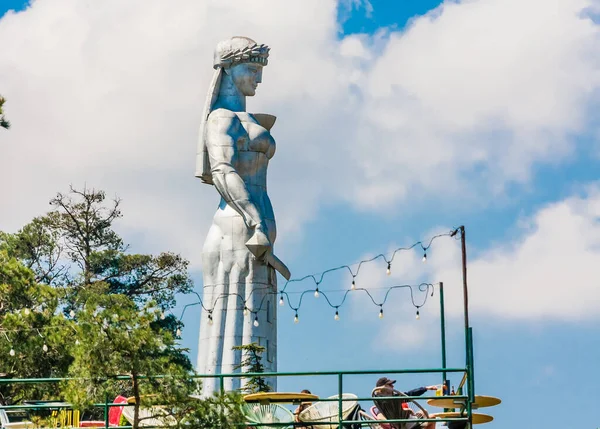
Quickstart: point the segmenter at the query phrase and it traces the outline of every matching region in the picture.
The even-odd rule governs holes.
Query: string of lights
[[[310,274],[300,278],[287,280],[282,290],[284,292],[290,283],[300,282],[310,278],[315,284],[317,288],[323,282],[325,275],[341,270],[346,270],[352,275],[352,286],[355,287],[356,285],[355,279],[358,275],[363,264],[366,264],[374,261],[378,259],[383,259],[387,266],[386,271],[386,275],[391,275],[392,264],[397,253],[399,252],[411,250],[418,246],[420,246],[423,252],[422,262],[427,262],[427,253],[434,241],[442,237],[455,237],[459,230],[460,229],[453,229],[452,231],[434,236],[425,245],[423,241],[419,241],[408,247],[401,247],[394,250],[388,260],[385,254],[381,253],[373,257],[354,264],[346,265],[342,265],[328,269],[318,274]],[[353,271],[352,266],[356,266],[356,270]],[[317,280],[317,275],[320,278]]]
[[[199,301],[185,305],[179,319],[181,321],[188,307],[199,305],[208,313],[208,323],[211,323],[213,313],[217,305],[218,301],[231,296],[235,296],[241,304],[236,310],[242,310],[245,316],[254,315],[254,324],[258,327],[258,313],[262,310],[267,298],[274,296],[279,296],[279,305],[284,306],[286,302],[289,308],[295,312],[294,322],[298,323],[298,313],[301,307],[304,296],[309,293],[313,293],[316,299],[323,295],[326,302],[331,308],[335,310],[335,320],[339,320],[339,309],[344,304],[349,293],[354,292],[363,292],[369,297],[373,305],[380,308],[379,317],[383,319],[383,306],[387,301],[391,291],[398,289],[408,289],[410,292],[411,303],[416,309],[417,320],[419,317],[419,309],[425,305],[428,296],[433,296],[435,284],[427,283],[423,283],[416,285],[396,285],[385,288],[376,288],[386,290],[383,300],[380,302],[376,300],[370,290],[365,288],[356,288],[347,290],[329,291],[319,291],[316,289],[309,289],[301,292],[271,291],[265,293],[262,297],[259,307],[251,310],[246,304],[249,299],[244,300],[242,296],[236,293],[224,293],[220,294],[215,298],[210,307],[206,307],[197,293]],[[342,299],[339,303],[333,303],[327,293],[338,292],[344,292]],[[416,303],[414,290],[416,289],[424,294],[422,301]],[[292,304],[289,296],[293,294],[301,294],[296,305]]]
[[[253,293],[273,288],[271,286],[259,287],[254,288],[245,299],[239,293],[221,293],[214,299],[210,305],[206,307],[205,302],[196,291],[192,292],[197,296],[199,301],[185,305],[179,318],[181,321],[188,307],[200,305],[208,315],[208,323],[212,325],[214,312],[218,301],[234,296],[238,299],[240,306],[237,310],[242,310],[245,316],[254,315],[254,326],[259,326],[258,313],[262,308],[266,298],[273,295],[280,295],[279,305],[284,306],[286,301],[290,309],[295,312],[294,322],[298,323],[299,319],[298,314],[305,294],[313,293],[316,298],[323,295],[329,306],[335,310],[335,320],[339,320],[339,309],[344,303],[349,292],[354,291],[363,291],[368,295],[372,303],[380,308],[379,317],[383,319],[383,306],[387,300],[389,294],[393,289],[409,288],[412,304],[416,309],[416,319],[420,317],[419,310],[425,303],[430,290],[433,295],[434,285],[430,283],[422,283],[416,286],[406,285],[396,285],[387,288],[383,302],[379,303],[375,300],[369,290],[364,288],[357,288],[356,279],[363,265],[382,259],[386,265],[386,275],[391,275],[392,265],[397,254],[403,251],[409,251],[420,246],[423,253],[422,262],[427,262],[427,253],[436,239],[444,237],[456,237],[460,230],[456,228],[451,231],[433,236],[427,241],[419,241],[407,247],[400,247],[394,250],[389,257],[382,253],[354,264],[342,265],[328,269],[318,274],[311,274],[298,278],[288,280],[280,291],[268,290],[263,296],[258,308],[249,309],[248,304]],[[319,289],[325,278],[329,274],[341,270],[347,270],[352,276],[351,288],[344,291],[344,296],[339,304],[333,304],[325,292]],[[301,282],[310,278],[314,283],[315,288],[297,292],[287,292],[287,287],[292,283]],[[421,292],[427,292],[422,303],[416,304],[414,297],[413,288],[417,288]],[[300,298],[297,305],[293,305],[288,296],[292,293],[300,293]]]
[[[427,263],[427,254],[434,241],[442,237],[456,237],[461,229],[457,228],[447,233],[435,235],[428,241],[419,241],[408,247],[401,247],[394,250],[389,257],[382,253],[354,264],[337,266],[316,274],[311,274],[298,278],[288,280],[280,291],[273,290],[273,286],[256,287],[252,289],[246,298],[237,293],[221,293],[214,298],[207,308],[205,301],[197,292],[191,291],[199,300],[185,305],[178,320],[182,320],[188,307],[200,305],[208,315],[208,323],[212,324],[213,319],[212,315],[219,301],[233,296],[238,300],[239,306],[235,309],[243,311],[244,316],[254,316],[253,326],[259,326],[258,314],[262,309],[268,298],[279,296],[279,305],[284,306],[287,301],[287,305],[294,313],[294,322],[299,324],[299,312],[306,294],[312,293],[315,298],[323,297],[330,308],[335,309],[334,320],[340,320],[339,310],[346,302],[349,293],[365,293],[375,307],[379,308],[378,316],[381,320],[384,316],[383,308],[393,290],[409,289],[411,303],[416,309],[416,319],[420,318],[419,309],[425,305],[429,296],[433,296],[436,284],[428,283],[395,285],[385,288],[356,288],[356,279],[363,265],[382,259],[386,265],[386,274],[391,275],[392,265],[397,254],[403,251],[408,251],[420,246],[423,253],[422,261]],[[352,275],[352,281],[349,289],[344,289],[324,291],[319,289],[327,275],[340,270],[346,270]],[[7,333],[35,331],[42,337],[41,331],[63,328],[53,326],[17,329],[10,330],[0,329],[0,331],[10,343]],[[301,282],[310,278],[314,283],[315,287],[301,291],[287,291],[288,284]],[[248,303],[253,294],[263,292],[258,308],[249,308]],[[376,300],[371,292],[375,290],[386,290],[382,300]],[[341,300],[334,302],[330,294],[344,292]],[[415,290],[423,294],[422,300],[416,301],[415,296]],[[290,295],[300,295],[296,303],[290,299]],[[25,307],[22,314],[29,315],[31,310]],[[71,310],[69,315],[72,319],[76,316],[75,310]],[[164,310],[159,317],[163,321],[166,317]],[[176,335],[181,336],[181,329],[177,327]],[[43,349],[44,353],[49,349],[44,342]],[[9,355],[14,356],[14,351],[11,347]]]
[[[310,289],[299,292],[275,291],[270,291],[263,295],[259,307],[251,310],[246,304],[241,295],[232,293],[227,294],[223,293],[216,297],[210,308],[205,307],[203,301],[195,291],[199,301],[185,305],[178,321],[181,321],[187,308],[196,305],[201,305],[204,310],[208,312],[208,323],[212,325],[212,314],[219,300],[233,295],[243,304],[235,309],[242,310],[245,316],[254,315],[253,325],[259,326],[258,315],[264,305],[267,297],[280,295],[279,305],[284,306],[286,300],[289,308],[294,311],[294,322],[299,324],[299,314],[305,294],[314,293],[315,298],[323,297],[328,305],[335,310],[334,320],[339,321],[340,317],[339,312],[350,293],[365,293],[373,305],[379,308],[378,316],[381,320],[384,316],[383,307],[386,303],[392,291],[398,289],[409,289],[412,304],[416,309],[416,319],[420,318],[419,309],[424,306],[429,296],[433,296],[436,284],[426,283],[415,285],[396,285],[385,288],[373,288],[386,291],[381,301],[376,300],[370,290],[363,288],[357,288],[346,290],[323,291],[319,292],[315,289]],[[23,332],[35,332],[43,338],[41,331],[64,329],[64,326],[45,326],[36,328],[2,329],[0,331],[9,342],[11,342],[7,334]],[[333,302],[327,293],[334,293],[345,292],[339,302]],[[417,303],[415,299],[415,289],[423,294],[423,299]],[[292,303],[290,296],[300,294],[297,304]],[[26,316],[32,313],[30,309],[26,308],[21,311]],[[158,317],[162,320],[166,319],[166,315],[163,311]],[[72,319],[77,315],[72,309],[69,315]],[[181,336],[181,329],[177,327],[176,336]],[[43,351],[47,352],[48,348],[45,342],[42,347]],[[9,355],[14,356],[15,350],[11,348]],[[268,287],[256,289],[264,289]]]

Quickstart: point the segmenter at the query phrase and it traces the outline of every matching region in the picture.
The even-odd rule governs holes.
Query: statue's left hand
[[[271,248],[271,244],[269,239],[261,227],[257,226],[254,231],[251,237],[245,243],[250,252],[257,258],[263,257]]]

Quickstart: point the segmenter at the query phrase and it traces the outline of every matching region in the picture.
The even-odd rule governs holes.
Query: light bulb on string
[[[48,352],[48,346],[44,343],[42,347],[43,352]]]
[[[72,319],[73,318],[75,317],[75,312],[74,310],[70,310],[69,315]]]
[[[379,314],[379,318],[382,319],[383,319],[384,315],[383,310],[383,308],[381,308]]]
[[[176,332],[176,336],[179,336],[177,337],[181,336],[181,329],[179,328],[177,328]]]
[[[339,313],[338,310],[336,310],[334,318],[334,320],[339,321],[340,319]]]
[[[356,283],[354,279],[355,278],[353,278],[351,286],[351,290],[356,290]]]
[[[420,314],[418,309],[417,308],[416,315],[416,320],[419,320],[420,318]]]
[[[15,354],[16,354],[14,349],[11,348],[9,352],[10,357],[11,356],[15,356]]]
[[[391,262],[388,262],[386,273],[388,276],[391,275]]]
[[[243,313],[244,316],[247,316],[249,312],[249,308],[248,310],[247,306],[244,306]]]
[[[259,325],[258,315],[256,315],[253,323],[254,327],[258,327]]]
[[[23,311],[25,315],[29,315],[30,314],[30,310],[29,308],[25,308]]]
[[[212,326],[213,324],[213,319],[211,314],[209,314],[208,317],[208,324]]]
[[[317,287],[314,293],[314,297],[317,298],[319,298],[319,291],[318,287]]]
[[[299,323],[299,320],[298,313],[296,313],[294,318],[294,322],[295,324]]]
[[[166,316],[164,312],[162,312],[160,316],[160,320],[165,320]]]
[[[425,263],[427,262],[427,255],[425,250],[424,252],[424,256],[423,254],[422,262]]]
[[[279,301],[279,305],[282,306],[284,305],[284,298],[283,294],[282,294]]]

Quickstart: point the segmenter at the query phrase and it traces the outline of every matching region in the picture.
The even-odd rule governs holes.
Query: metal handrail
[[[468,377],[470,367],[465,368],[431,368],[380,370],[315,371],[311,372],[253,373],[219,374],[208,374],[190,375],[190,378],[219,378],[222,386],[224,378],[235,378],[256,376],[267,377],[326,376],[338,376],[338,396],[333,398],[319,398],[312,402],[338,402],[339,406],[338,414],[339,418],[338,422],[339,428],[346,424],[365,424],[364,420],[343,420],[342,413],[343,403],[347,401],[371,401],[373,397],[343,398],[343,376],[351,375],[396,374],[427,373],[464,373]],[[434,422],[471,421],[472,411],[470,405],[470,395],[453,395],[452,397],[458,400],[466,400],[465,417],[451,417],[432,419],[393,419],[377,420],[378,423]],[[76,378],[43,378],[39,379],[0,379],[0,384],[45,383],[55,383]],[[0,409],[30,409],[69,408],[71,404],[29,404],[27,405],[18,405],[0,406]],[[306,426],[308,422],[288,422],[286,423],[244,423],[239,426],[248,427],[267,426],[272,427],[295,426]],[[105,427],[108,428],[108,410],[112,407],[132,406],[132,404],[112,403],[107,398],[106,402],[92,404],[93,407],[104,407],[105,413]],[[409,396],[402,399],[413,400],[424,400],[438,398],[440,396]],[[378,397],[378,400],[397,400],[398,396]],[[120,375],[112,377],[106,377],[106,379],[129,379],[129,376]],[[168,376],[145,376],[139,378],[158,378]],[[467,383],[467,387],[471,387],[471,383]]]

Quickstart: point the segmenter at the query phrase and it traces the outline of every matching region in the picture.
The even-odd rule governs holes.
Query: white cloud
[[[280,226],[280,239],[300,238],[305,222],[317,215],[321,203],[347,200],[362,209],[381,210],[408,199],[414,201],[448,195],[485,203],[510,181],[526,181],[535,162],[555,162],[574,151],[571,136],[584,132],[591,113],[587,107],[598,87],[598,27],[580,11],[592,4],[582,0],[552,4],[541,0],[497,0],[448,3],[424,17],[416,18],[406,31],[338,38],[336,1],[312,0],[289,2],[266,0],[248,3],[218,0],[203,2],[188,0],[176,4],[154,0],[83,2],[75,0],[45,0],[18,14],[11,13],[0,19],[0,39],[6,40],[0,60],[0,83],[13,129],[0,136],[1,181],[12,185],[2,187],[0,229],[13,230],[47,208],[46,202],[57,190],[65,190],[69,183],[99,187],[123,197],[126,233],[148,251],[166,248],[181,252],[197,266],[204,236],[218,200],[215,191],[192,177],[199,119],[211,72],[212,49],[218,40],[237,34],[247,35],[272,46],[272,55],[258,96],[248,102],[250,110],[276,113],[280,117],[273,131],[279,147],[270,172],[270,190]]]
[[[530,178],[532,165],[541,162],[558,162],[574,151],[572,135],[584,132],[587,121],[597,117],[590,105],[598,88],[598,60],[600,52],[597,26],[580,11],[590,3],[583,1],[560,2],[501,0],[448,2],[424,17],[417,18],[405,32],[391,34],[389,43],[364,80],[364,112],[357,158],[366,172],[364,183],[358,187],[362,203],[374,207],[389,204],[433,190],[453,197],[460,190],[462,198],[475,199],[502,191],[508,181],[525,182]]]
[[[473,310],[500,318],[531,320],[563,320],[575,322],[597,318],[600,305],[600,291],[597,280],[600,275],[600,187],[592,186],[584,197],[575,196],[563,201],[549,205],[536,213],[522,229],[523,236],[505,245],[488,250],[475,259],[469,266],[469,278]]]
[[[513,237],[482,251],[471,246],[467,227],[467,249],[470,322],[472,326],[488,326],[500,323],[521,323],[529,329],[542,322],[588,323],[600,318],[600,290],[597,280],[600,276],[600,183],[587,186],[582,195],[575,195],[564,200],[548,204],[529,217],[518,220]],[[438,281],[444,282],[447,338],[460,338],[463,315],[463,301],[460,240],[445,237],[435,240],[429,251],[427,262],[421,263],[422,251],[418,248],[396,254],[389,278],[385,273],[385,264],[376,262],[363,265],[356,285],[367,288],[379,303],[392,285],[413,284],[414,302],[419,305],[426,299],[425,305],[419,309],[421,319],[415,322],[415,310],[408,289],[392,289],[384,306],[385,318],[380,322],[376,317],[377,310],[361,292],[351,293],[351,312],[353,321],[362,325],[368,324],[374,332],[372,344],[374,348],[392,349],[400,352],[410,349],[430,349],[438,344],[438,326],[440,314]],[[418,291],[418,283],[435,282],[435,294],[431,296]],[[439,228],[430,232],[430,236],[448,230]],[[388,248],[387,257],[398,246],[394,244]],[[550,365],[544,371],[544,376],[552,375]],[[366,253],[361,259],[366,260],[372,256]]]
[[[600,291],[597,280],[600,276],[600,184],[589,185],[584,196],[573,196],[567,199],[547,205],[528,218],[520,220],[515,237],[504,243],[499,243],[480,253],[468,245],[468,267],[469,305],[472,322],[476,325],[482,323],[494,323],[499,320],[536,322],[541,321],[563,321],[574,323],[598,319],[600,304]],[[427,264],[419,264],[416,260],[419,255],[417,250],[399,259],[411,270],[398,273],[398,278],[387,279],[382,275],[370,277],[375,280],[369,284],[374,288],[389,287],[401,278],[403,282],[417,283],[424,280],[444,282],[447,315],[455,319],[463,317],[463,306],[460,243],[452,239],[441,238],[433,243]],[[392,308],[400,314],[410,314],[413,310],[407,296],[393,294],[385,309]],[[422,320],[436,319],[439,308],[438,301],[433,299],[420,311],[425,312]],[[391,267],[393,275],[397,271],[395,264]]]

